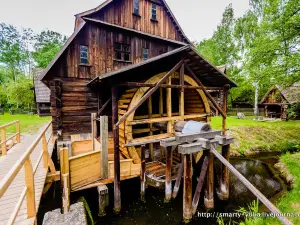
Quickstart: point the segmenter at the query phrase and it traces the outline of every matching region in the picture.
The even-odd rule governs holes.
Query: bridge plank
[[[0,200],[0,225],[5,225],[9,220],[15,208],[17,203],[21,196],[21,194],[25,187],[25,179],[24,168],[22,168]],[[0,156],[0,180],[8,173],[10,169],[24,153],[25,151],[33,142],[44,129],[45,125],[36,134],[21,137],[21,142],[12,147],[8,152],[7,156]],[[42,152],[42,142],[40,142],[30,155],[31,161],[33,168],[38,167],[34,176],[35,191],[36,211],[37,211],[39,206],[48,170],[44,168],[43,161],[38,162],[40,156]],[[19,225],[30,225],[34,224],[35,218],[27,219],[26,196],[21,205],[15,220],[14,224]],[[48,145],[48,151],[51,157],[53,149],[53,145],[50,138]],[[46,133],[46,138],[48,141],[51,133],[51,129],[50,127]]]

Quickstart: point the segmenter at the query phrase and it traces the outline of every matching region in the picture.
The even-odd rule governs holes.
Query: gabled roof
[[[181,47],[174,50],[155,57],[151,58],[140,63],[134,64],[115,71],[110,72],[100,75],[96,78],[91,81],[88,85],[92,85],[99,82],[112,81],[114,84],[116,81],[121,82],[127,81],[131,79],[141,79],[140,75],[142,74],[144,79],[148,76],[152,76],[161,72],[165,72],[169,70],[177,63],[182,59],[184,59],[185,64],[188,65],[195,74],[200,80],[204,86],[211,87],[222,87],[228,83],[231,87],[237,87],[237,84],[229,78],[221,71],[212,65],[207,61],[190,45],[185,46]],[[186,75],[190,72],[185,71]]]
[[[68,39],[57,54],[56,55],[51,61],[46,68],[45,68],[40,76],[41,76],[40,80],[42,81],[45,77],[46,75],[56,62],[64,52],[74,39],[84,26],[85,26],[86,22],[83,21],[83,22],[73,33]]]
[[[165,0],[159,0],[169,16],[174,25],[177,30],[183,37],[187,43],[192,44],[188,38],[185,34],[183,30],[176,19],[170,8],[166,2]],[[75,15],[77,17],[86,17],[91,14],[101,10],[102,9],[107,6],[114,1],[112,0],[105,0],[105,1],[95,8],[83,12]]]
[[[271,91],[275,89],[279,90],[282,95],[289,104],[300,103],[300,82],[297,82],[292,85],[288,87],[283,87],[279,85],[276,85],[268,90],[268,91],[262,99],[260,104],[263,104],[266,100]]]
[[[50,103],[50,90],[45,84],[41,82],[41,76],[43,73],[43,69],[39,68],[35,68],[34,70],[33,68],[34,87],[35,91],[36,102],[39,103]]]

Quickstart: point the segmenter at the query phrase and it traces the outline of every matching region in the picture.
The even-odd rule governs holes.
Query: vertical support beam
[[[119,140],[119,127],[115,125],[118,121],[118,92],[117,87],[113,87],[112,90],[112,118],[113,130],[114,150],[114,211],[115,213],[119,213],[121,209],[121,200],[120,181],[120,161]]]
[[[180,84],[181,86],[179,100],[179,114],[180,116],[184,116],[184,64],[181,65],[180,74]]]
[[[151,120],[152,116],[152,96],[149,96],[148,103],[148,111],[149,117]],[[154,160],[153,147],[153,143],[150,143],[149,146],[149,157],[152,162]],[[152,127],[153,129],[153,125],[151,122],[149,125],[150,130],[149,135],[150,136],[154,135],[153,134]]]
[[[42,141],[43,153],[43,162],[44,168],[48,168],[48,160],[49,162],[48,155],[48,144],[47,142],[45,132],[42,137]]]
[[[223,111],[226,116],[223,117],[222,122],[222,135],[226,135],[226,124],[227,108],[227,103],[228,95],[229,85],[225,85],[223,89]]]
[[[108,117],[106,116],[100,116],[100,136],[101,154],[101,167],[102,165],[101,172],[101,178],[106,179],[108,178]]]
[[[189,222],[192,218],[192,155],[190,154],[185,154],[184,157],[184,179],[183,198],[183,218],[185,222]]]
[[[174,188],[172,195],[173,198],[176,198],[180,187],[182,177],[183,173],[184,165],[184,159],[182,156],[182,161],[180,165],[179,171],[178,172],[178,176],[177,176]]]
[[[20,122],[19,120],[16,124],[16,139],[17,143],[20,143]]]
[[[94,139],[97,138],[97,123],[96,121],[97,113],[91,113],[91,125],[92,141],[92,147],[94,152],[95,150],[95,146]]]
[[[60,149],[60,165],[61,175],[62,193],[63,193],[62,196],[63,213],[67,213],[69,211],[70,205],[70,187],[69,168],[69,154],[68,147],[64,147]]]
[[[166,91],[166,105],[167,113],[167,117],[172,117],[172,103],[171,92],[171,88],[167,88]],[[171,120],[167,122],[167,131],[168,133],[172,133],[172,122]],[[167,79],[167,84],[171,84],[171,77],[170,75]]]
[[[171,200],[172,194],[172,182],[171,178],[172,164],[172,146],[168,146],[167,148],[166,146],[166,166],[165,175],[166,179],[165,180],[165,201],[167,202]]]
[[[217,190],[218,198],[222,200],[227,200],[229,197],[229,171],[227,167],[223,164],[221,164],[221,169],[220,186],[218,192]],[[227,103],[228,95],[229,85],[225,85],[223,91],[223,110],[226,115],[227,113]],[[229,161],[230,155],[230,145],[225,145],[223,146],[222,147],[222,156],[228,161]],[[226,118],[223,118],[222,131],[222,135],[226,135]]]
[[[7,155],[6,140],[6,132],[5,128],[2,128],[1,131],[1,143],[2,141],[1,148],[2,153],[3,157],[5,155]]]
[[[193,199],[192,205],[193,215],[195,215],[198,205],[201,191],[203,186],[205,177],[207,172],[208,164],[209,161],[208,154],[209,153],[207,149],[204,154],[206,155],[203,161],[202,167],[201,170],[196,189]]]
[[[145,156],[145,145],[142,145],[141,148],[141,173],[140,177],[141,181],[141,192],[140,190],[141,200],[144,201],[145,201],[145,171],[146,167]]]
[[[163,95],[163,88],[159,88],[159,94],[160,92],[159,99],[159,113],[161,116],[162,118],[163,116],[163,110],[164,106]],[[160,147],[161,159],[164,157],[164,149],[161,145]],[[164,131],[160,131],[161,135],[163,132]]]
[[[30,159],[30,157],[28,157],[25,162],[24,164],[25,176],[25,182],[27,189],[26,196],[27,210],[27,214],[28,218],[32,218],[36,216],[35,193],[34,181],[34,177],[32,165]]]
[[[210,152],[209,155],[209,162],[207,176],[206,189],[205,191],[204,204],[207,209],[213,209],[214,207],[214,157],[213,153]]]

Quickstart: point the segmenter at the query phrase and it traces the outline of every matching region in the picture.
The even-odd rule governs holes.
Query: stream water
[[[121,182],[122,210],[118,216],[113,213],[113,185],[108,185],[110,197],[110,206],[106,209],[107,215],[104,217],[97,217],[98,207],[98,194],[96,188],[70,194],[72,202],[76,202],[80,196],[84,196],[88,203],[92,213],[94,221],[98,224],[104,225],[108,224],[119,225],[130,225],[134,224],[141,225],[148,225],[183,224],[182,219],[182,185],[177,198],[168,203],[164,203],[164,191],[149,187],[146,190],[146,202],[141,202],[139,192],[140,183],[139,178]],[[277,200],[286,190],[286,185],[280,178],[278,172],[273,167],[277,160],[275,156],[270,158],[250,159],[230,159],[233,166],[239,171],[256,187],[269,199],[273,202]],[[243,206],[247,206],[252,201],[256,199],[254,195],[240,182],[232,175],[230,177],[230,197],[228,201],[220,201],[215,198],[215,207],[214,212],[233,212]],[[45,212],[61,207],[61,200],[59,190],[59,182],[43,197],[38,216],[38,224],[42,224],[42,219]],[[190,224],[217,224],[216,218],[201,218],[196,215]],[[203,203],[203,196],[201,196],[202,201],[199,202],[198,212],[206,212]],[[193,179],[193,186],[196,186],[197,181]],[[217,171],[220,166],[216,163],[215,167]],[[197,175],[201,173],[196,170],[193,172]],[[260,210],[266,210],[262,206]]]

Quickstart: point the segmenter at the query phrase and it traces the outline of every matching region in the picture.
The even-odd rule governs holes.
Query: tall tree
[[[10,75],[13,80],[16,81],[18,76],[23,69],[24,69],[24,65],[26,60],[26,55],[22,46],[22,39],[20,34],[18,30],[14,26],[1,23],[0,26],[0,62],[3,63],[9,72]]]
[[[36,38],[36,43],[34,44],[35,52],[33,52],[33,57],[36,63],[37,63],[37,67],[44,68],[45,68],[54,57],[58,51],[59,51],[66,40],[66,36],[64,36],[56,32],[47,30],[46,31],[42,31]]]

